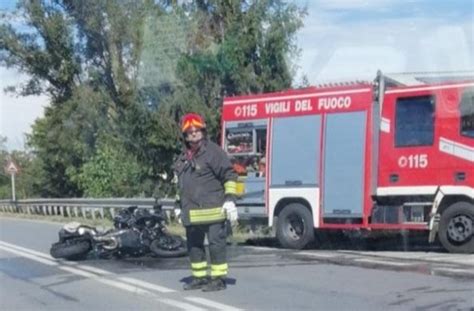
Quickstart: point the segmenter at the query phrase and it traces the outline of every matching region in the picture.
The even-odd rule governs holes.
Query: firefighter
[[[228,271],[228,266],[226,258],[226,240],[227,236],[226,219],[235,224],[238,217],[235,202],[237,175],[233,170],[229,159],[224,151],[217,145],[207,139],[206,125],[204,119],[196,113],[188,113],[181,120],[181,130],[184,140],[184,146],[183,151],[174,165],[175,173],[178,177],[180,213],[182,222],[185,227],[192,274],[192,281],[184,285],[183,290],[201,289],[205,291],[214,291],[226,289],[225,277]],[[210,279],[208,275],[208,264],[204,247],[204,242],[206,234],[209,243],[210,263]]]

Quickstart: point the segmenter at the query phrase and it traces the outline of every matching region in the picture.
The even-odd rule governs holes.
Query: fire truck
[[[334,230],[368,232],[395,232],[426,231],[431,243],[438,239],[447,251],[461,253],[474,253],[474,74],[420,74],[402,75],[398,78],[378,72],[375,81],[331,84],[279,92],[224,98],[222,112],[222,144],[240,177],[238,208],[240,217],[245,220],[260,219],[273,228],[279,243],[285,248],[302,249],[315,239],[315,231]]]

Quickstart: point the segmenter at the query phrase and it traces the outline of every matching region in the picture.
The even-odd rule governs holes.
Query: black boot
[[[226,284],[224,279],[222,278],[212,278],[208,283],[208,284],[204,286],[202,290],[205,292],[216,291],[218,291],[226,289]]]
[[[183,289],[186,290],[195,290],[203,288],[209,283],[209,279],[207,277],[203,277],[197,278],[193,277],[192,281],[183,285]]]

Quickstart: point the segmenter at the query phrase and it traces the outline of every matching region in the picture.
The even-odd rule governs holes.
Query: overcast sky
[[[308,6],[308,14],[304,22],[304,26],[298,33],[297,42],[302,54],[297,62],[299,68],[295,84],[300,83],[302,74],[306,75],[311,84],[329,80],[352,79],[373,79],[378,68],[386,72],[474,70],[474,1],[470,0],[408,0],[403,1],[389,0],[325,0],[319,1],[295,0],[295,3]],[[0,67],[0,135],[8,137],[8,149],[18,149],[24,146],[24,133],[30,132],[30,127],[36,118],[41,116],[48,101],[46,96],[16,98],[2,92],[4,87],[20,82],[26,78],[14,71]],[[15,6],[15,1],[0,0],[0,10],[10,10]]]

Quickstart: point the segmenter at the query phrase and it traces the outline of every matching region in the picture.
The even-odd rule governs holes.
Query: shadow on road
[[[335,250],[380,251],[427,251],[446,252],[439,242],[432,243],[428,243],[428,233],[422,232],[411,232],[403,234],[399,233],[385,236],[373,237],[365,237],[354,231],[350,232],[344,232],[329,231],[325,232],[317,232],[314,242],[307,246],[306,249]],[[248,239],[243,245],[271,247],[281,248],[276,238],[267,237],[256,238]]]

